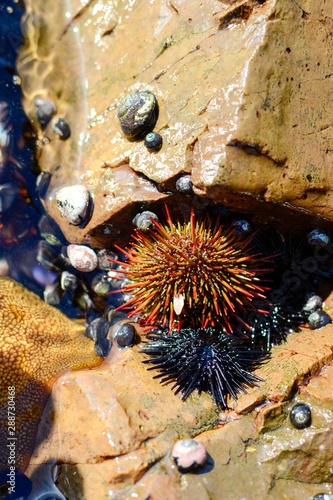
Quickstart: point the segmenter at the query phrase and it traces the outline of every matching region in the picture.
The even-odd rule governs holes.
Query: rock
[[[72,245],[67,245],[67,253],[70,263],[73,267],[79,271],[84,272],[92,272],[97,267],[98,263],[98,259],[96,253],[90,248],[84,245]]]
[[[66,218],[69,223],[73,225],[79,225],[85,222],[89,211],[90,201],[90,195],[88,190],[82,185],[72,185],[74,186],[63,187],[56,192],[55,197],[58,209],[61,216]]]
[[[73,0],[70,7],[62,0],[46,11],[42,0],[26,0],[27,12],[25,28],[27,40],[21,51],[18,64],[25,95],[25,108],[32,118],[34,96],[41,90],[54,98],[60,116],[66,116],[71,124],[72,135],[66,142],[51,140],[40,149],[41,168],[53,174],[45,204],[50,215],[55,218],[70,242],[89,242],[92,246],[102,248],[110,238],[119,243],[129,238],[123,222],[132,220],[132,213],[144,204],[157,204],[166,201],[178,209],[191,203],[186,197],[177,195],[173,181],[183,173],[190,174],[195,192],[243,211],[251,211],[258,219],[275,221],[282,227],[309,225],[310,220],[332,220],[332,185],[330,173],[333,133],[329,103],[333,92],[332,65],[333,43],[325,26],[331,23],[331,2],[307,1],[301,5],[287,0],[232,2],[208,1],[197,7],[189,0],[171,5],[163,0],[154,1],[147,16],[145,1],[139,0],[134,10],[125,2],[107,5],[101,0],[83,6]],[[159,153],[149,154],[142,141],[129,143],[121,130],[117,117],[117,106],[122,95],[146,89],[152,91],[159,101],[159,116],[155,130],[163,135],[163,147]],[[74,183],[81,181],[88,187],[94,199],[95,208],[91,221],[84,229],[71,226],[57,212],[54,193],[70,181]],[[45,37],[36,36],[42,26]],[[290,217],[290,211],[297,213],[297,217]]]
[[[141,362],[143,358],[137,346],[120,351],[113,350],[103,365],[91,371],[66,374],[57,381],[42,417],[36,448],[28,470],[29,475],[51,459],[57,462],[56,483],[67,498],[139,498],[165,498],[165,488],[168,487],[168,499],[195,499],[220,498],[219,492],[223,491],[227,500],[245,497],[251,500],[281,498],[309,498],[321,492],[331,493],[332,476],[329,471],[332,463],[332,444],[333,402],[330,382],[333,368],[332,363],[321,370],[322,364],[333,358],[333,326],[327,326],[315,335],[308,330],[290,335],[289,342],[274,349],[274,358],[256,373],[267,378],[262,384],[262,400],[255,397],[260,387],[241,397],[234,410],[224,411],[218,415],[210,396],[193,394],[185,403],[173,394],[169,385],[161,386]],[[208,460],[199,473],[186,474],[186,482],[173,464],[172,449],[177,439],[194,437],[207,450]],[[311,407],[313,425],[305,429],[295,429],[288,418],[291,408],[300,401]],[[292,397],[295,386],[320,371],[319,375],[315,376]],[[309,344],[301,348],[305,336],[309,338]],[[285,377],[290,376],[290,386],[286,387]],[[280,388],[272,388],[282,380]],[[263,403],[250,412],[259,401]],[[241,477],[243,481],[235,481],[235,477]]]

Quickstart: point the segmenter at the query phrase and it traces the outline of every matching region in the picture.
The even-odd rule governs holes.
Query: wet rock
[[[73,267],[79,271],[84,272],[90,272],[97,268],[98,263],[98,259],[96,253],[90,248],[84,245],[77,245],[71,244],[73,245],[68,245],[67,249],[67,253],[70,263]]]
[[[333,89],[331,74],[333,41],[326,36],[325,23],[332,15],[328,3],[308,2],[304,8],[289,0],[274,0],[267,2],[252,2],[244,9],[234,2],[206,2],[198,9],[188,0],[180,3],[173,9],[160,0],[150,7],[148,17],[142,14],[146,9],[144,0],[137,1],[135,9],[128,9],[127,2],[105,6],[101,0],[86,5],[83,11],[78,3],[71,2],[72,18],[66,18],[67,4],[62,0],[47,11],[42,0],[25,0],[28,12],[25,28],[29,40],[23,47],[18,64],[25,96],[25,109],[33,117],[34,97],[39,88],[46,87],[49,95],[60,95],[56,104],[59,115],[66,116],[71,124],[71,137],[66,141],[51,141],[42,147],[40,161],[42,169],[54,173],[45,203],[50,214],[60,224],[68,240],[78,243],[89,237],[93,246],[104,247],[108,236],[118,240],[127,236],[116,231],[119,226],[130,219],[141,203],[162,202],[172,194],[158,190],[158,186],[174,185],[174,179],[185,173],[190,174],[196,193],[245,211],[249,210],[260,219],[273,218],[286,227],[309,224],[309,215],[332,221],[332,186],[330,173],[333,133],[329,105]],[[161,154],[150,154],[141,142],[129,143],[121,130],[117,116],[117,107],[120,97],[147,89],[157,96],[160,110],[155,130],[163,135],[164,143]],[[85,230],[65,224],[55,206],[54,193],[70,181],[88,183],[95,203],[94,215]],[[42,26],[45,37],[34,36]],[[173,196],[169,201],[177,205],[179,200]],[[162,27],[160,12],[166,11]],[[290,209],[298,216],[290,217]]]
[[[160,498],[168,487],[168,498],[181,500],[219,498],[222,490],[226,500],[245,497],[249,500],[279,498],[310,498],[317,494],[331,491],[331,461],[332,438],[330,429],[333,421],[331,381],[332,364],[322,370],[319,362],[332,357],[333,345],[328,339],[332,337],[332,326],[318,332],[316,348],[307,346],[303,353],[313,352],[312,369],[303,365],[300,355],[293,352],[306,332],[292,335],[294,341],[274,349],[274,358],[256,372],[262,376],[265,369],[267,380],[262,384],[271,389],[264,397],[265,402],[249,413],[250,408],[244,409],[244,415],[230,410],[217,414],[209,396],[193,394],[185,403],[173,395],[169,385],[161,386],[144,367],[138,347],[123,350],[114,357],[109,357],[100,368],[89,372],[69,373],[58,380],[43,415],[38,438],[40,445],[36,448],[29,472],[51,458],[58,460],[57,484],[63,493],[69,495],[69,478],[80,475],[86,498],[102,498],[108,495],[110,482],[113,486],[111,498],[127,496]],[[187,474],[185,484],[172,459],[172,447],[178,438],[196,438],[206,450],[210,458],[198,474]],[[308,373],[320,373],[303,386],[290,402],[286,396],[275,403],[271,401],[272,385],[282,378],[285,370],[291,375],[289,357],[293,358],[295,374],[301,372],[308,379]],[[304,429],[295,429],[289,419],[289,411],[300,401],[312,407],[312,427]],[[72,497],[79,497],[80,486],[76,485]],[[256,405],[253,395],[258,389],[251,390],[252,408]],[[241,477],[242,481],[235,481],[235,477]]]
[[[55,196],[58,209],[62,217],[66,218],[71,225],[79,225],[85,222],[89,212],[90,200],[90,195],[88,190],[82,185],[75,185],[71,186],[65,187],[57,191]]]

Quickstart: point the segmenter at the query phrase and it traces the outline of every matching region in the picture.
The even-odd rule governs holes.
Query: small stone
[[[311,410],[309,406],[303,403],[298,403],[291,409],[290,414],[290,420],[293,426],[298,429],[303,429],[308,427],[311,426],[312,417],[311,414]]]
[[[47,128],[46,127],[52,118],[56,113],[56,108],[55,104],[51,100],[43,98],[36,98],[35,101],[35,110],[37,118],[42,127],[43,128]]]
[[[191,176],[189,175],[185,175],[179,178],[178,178],[175,184],[176,190],[182,194],[187,195],[192,195],[193,193],[193,184],[191,180]]]
[[[82,185],[74,185],[59,189],[56,193],[55,197],[58,208],[62,216],[66,218],[72,225],[79,225],[85,222],[89,213],[90,199],[89,191]]]
[[[180,472],[189,472],[194,470],[202,466],[206,463],[207,459],[207,453],[205,448],[202,443],[194,439],[184,439],[176,442],[173,448],[172,452],[172,456]]]
[[[97,268],[98,262],[97,256],[95,252],[90,248],[84,245],[78,245],[72,244],[67,246],[67,253],[70,263],[73,267],[79,271],[84,272],[90,272]]]
[[[118,328],[117,327],[113,336],[118,346],[118,347],[123,348],[130,347],[134,345],[135,343],[136,331],[134,327],[131,323],[122,323]]]
[[[59,118],[52,123],[52,127],[53,131],[59,135],[62,140],[66,140],[70,137],[71,131],[68,122],[63,118]]]
[[[112,343],[109,339],[105,338],[99,338],[101,339],[97,339],[94,348],[95,354],[100,357],[105,358],[108,356],[112,347]]]
[[[153,223],[152,219],[158,221],[158,218],[156,214],[150,211],[144,211],[142,212],[137,214],[134,218],[132,222],[137,228],[143,231],[146,231],[154,227],[154,223]]]
[[[157,133],[153,132],[147,134],[144,140],[144,144],[146,148],[152,151],[158,151],[162,148],[163,139],[161,135]]]
[[[331,319],[329,315],[325,312],[321,310],[320,310],[313,312],[309,315],[308,320],[309,327],[312,329],[318,329],[331,323]]]
[[[321,230],[313,230],[308,234],[307,239],[308,243],[311,245],[315,246],[326,247],[328,244],[330,240],[329,236],[325,231]]]

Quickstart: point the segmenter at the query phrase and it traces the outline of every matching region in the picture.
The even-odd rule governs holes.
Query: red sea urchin
[[[218,218],[214,223],[207,217],[201,221],[196,221],[193,209],[188,223],[173,222],[166,207],[166,225],[152,219],[153,228],[145,232],[137,229],[129,248],[125,250],[118,248],[127,258],[118,271],[126,276],[126,283],[122,287],[122,291],[131,297],[117,309],[130,309],[129,316],[142,314],[142,324],[151,325],[168,326],[169,330],[176,326],[180,329],[183,325],[197,327],[218,326],[230,334],[233,330],[231,321],[243,322],[244,311],[251,309],[253,299],[263,298],[265,288],[259,283],[260,276],[266,271],[262,265],[263,258],[251,248],[252,237],[238,237],[233,227],[223,227]]]

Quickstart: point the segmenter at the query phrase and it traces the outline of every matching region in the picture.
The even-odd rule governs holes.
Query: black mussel
[[[97,356],[104,358],[106,358],[110,352],[110,351],[112,347],[112,342],[107,338],[101,338],[97,339],[94,346],[94,350]]]
[[[49,217],[43,214],[38,223],[38,227],[41,235],[46,241],[50,245],[57,246],[61,246],[64,238],[60,230],[55,222]]]
[[[35,99],[35,110],[37,118],[40,124],[43,129],[46,128],[46,127],[56,112],[56,108],[55,104],[51,100],[39,97]]]
[[[52,127],[53,131],[59,135],[60,139],[65,140],[69,138],[71,133],[71,131],[68,122],[63,118],[59,118],[52,123]]]
[[[129,140],[139,140],[152,131],[156,123],[158,116],[158,104],[155,96],[150,90],[141,90],[123,96],[120,100],[117,109],[117,115],[123,132]]]
[[[15,184],[11,183],[8,183],[0,185],[0,213],[3,213],[7,211],[12,205],[15,199],[19,192],[18,188]]]
[[[65,271],[68,266],[68,264],[64,257],[58,253],[45,241],[42,240],[38,242],[37,261],[46,269],[57,272]]]
[[[63,296],[64,292],[61,288],[60,283],[57,281],[53,283],[48,285],[47,284],[44,290],[44,301],[48,304],[54,306],[60,305],[59,304]]]
[[[85,334],[85,335],[95,341],[98,339],[105,338],[107,337],[108,331],[110,326],[108,321],[104,318],[103,317],[99,317],[95,319],[86,327]]]

